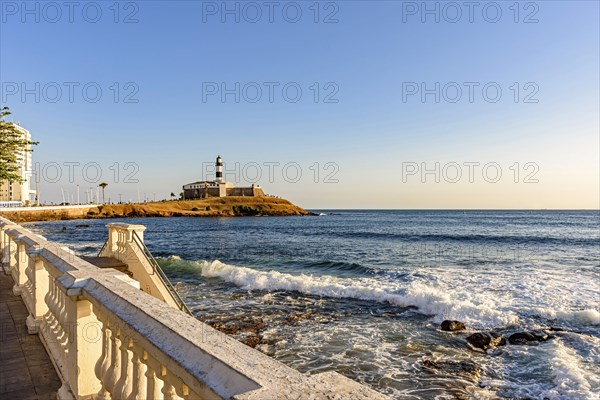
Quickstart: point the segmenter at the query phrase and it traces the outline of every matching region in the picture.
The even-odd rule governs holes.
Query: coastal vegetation
[[[16,124],[6,121],[6,117],[11,114],[8,107],[4,107],[0,109],[0,181],[19,182],[23,182],[23,178],[19,172],[20,165],[19,161],[24,153],[33,151],[31,147],[39,142],[34,142],[25,138]]]
[[[105,202],[105,190],[109,183],[103,182],[98,185],[102,190],[102,199],[103,205]]]

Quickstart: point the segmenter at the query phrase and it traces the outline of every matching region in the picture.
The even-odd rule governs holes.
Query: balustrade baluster
[[[174,387],[167,381],[165,381],[162,392],[165,400],[178,400],[180,399],[177,395]]]
[[[133,382],[133,372],[132,353],[131,349],[133,345],[133,341],[129,336],[125,336],[122,331],[121,348],[121,376],[115,390],[115,394],[120,399],[127,399],[132,392]]]
[[[145,361],[147,358],[147,354],[139,345],[135,344],[133,346],[133,357],[132,361],[133,365],[133,388],[132,392],[128,398],[128,400],[142,399],[146,399],[147,382],[146,373],[146,367]]]
[[[158,376],[157,372],[148,364],[147,372],[146,374],[148,386],[147,387],[147,391],[148,399],[158,400],[162,398],[162,392],[163,382]]]
[[[101,320],[103,325],[102,328],[103,335],[102,342],[102,357],[98,360],[95,371],[97,378],[101,381],[102,387],[96,398],[98,400],[110,400],[110,395],[106,388],[105,382],[105,378],[107,371],[110,367],[112,346],[111,337],[111,331],[109,327],[109,322],[106,317],[98,312],[96,312],[97,317]]]
[[[68,335],[71,327],[65,324],[66,320],[65,311],[66,313],[65,295],[61,288],[61,284],[55,279],[57,298],[57,313],[55,314],[57,321],[57,328],[59,344],[64,348],[69,339]]]
[[[115,327],[114,329],[109,326],[111,333],[110,338],[111,342],[110,344],[111,348],[110,352],[111,357],[110,366],[106,370],[103,382],[106,389],[111,395],[111,397],[117,398],[114,394],[115,385],[118,379],[121,366],[120,359],[121,357],[119,347],[120,349],[119,329]]]
[[[29,282],[33,283],[35,278],[34,276],[35,272],[35,264],[34,260],[30,257],[28,257],[27,268],[26,266],[25,274]]]
[[[56,290],[57,292],[56,282],[54,278],[55,277],[51,277],[49,281],[50,287],[47,302],[50,313],[49,318],[49,325],[48,327],[51,333],[54,334],[56,329],[56,322],[57,308],[56,304],[57,300],[57,295]]]
[[[31,257],[27,256],[25,271],[24,296],[25,302],[28,308],[31,315],[35,314],[34,292],[35,276],[35,262]]]

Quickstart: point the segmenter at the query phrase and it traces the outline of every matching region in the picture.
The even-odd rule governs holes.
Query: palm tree
[[[172,191],[170,195],[170,196],[172,200],[176,197],[176,196]]]
[[[102,192],[103,204],[105,203],[105,188],[109,185],[105,182],[103,182],[99,184],[99,188],[100,187],[102,188]]]

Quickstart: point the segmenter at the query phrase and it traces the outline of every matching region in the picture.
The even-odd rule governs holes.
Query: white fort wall
[[[140,290],[141,283],[114,269],[101,269],[79,258],[66,248],[51,242],[0,216],[0,247],[3,263],[16,281],[12,292],[22,297],[30,314],[27,321],[29,332],[40,336],[63,382],[58,397],[62,399],[221,399],[251,400],[291,399],[382,399],[386,397],[338,374],[331,372],[309,376],[300,373],[210,327],[162,300]],[[111,226],[111,237],[121,239],[120,244],[108,241],[107,246],[124,246],[129,239],[128,234],[141,228],[121,224]]]

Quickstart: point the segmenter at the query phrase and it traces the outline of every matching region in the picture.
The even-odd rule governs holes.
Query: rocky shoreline
[[[314,214],[284,199],[273,197],[232,197],[210,198],[202,200],[172,201],[142,203],[95,205],[76,207],[33,207],[26,210],[8,210],[0,213],[4,217],[18,223],[25,222],[82,219],[115,218],[150,217],[227,217],[250,216],[310,216]]]
[[[508,329],[500,331],[472,331],[463,322],[447,320],[440,325],[439,330],[463,341],[466,348],[479,354],[494,356],[503,346],[536,346],[544,342],[554,339],[562,334],[567,332],[561,328],[551,327],[538,330],[520,330]],[[480,386],[483,368],[475,359],[467,358],[460,360],[452,358],[434,357],[431,353],[420,361],[420,367],[424,373],[435,375],[441,374],[454,376],[457,380],[454,386],[450,384],[447,389],[458,399],[473,398],[465,395],[469,387]],[[241,342],[253,348],[261,347],[260,350],[273,356],[267,349],[273,346],[275,342],[263,333],[273,326],[261,318],[249,316],[245,317],[224,317],[201,318],[205,323],[222,332],[232,336]],[[308,311],[303,313],[292,313],[276,322],[283,325],[295,325],[305,320],[312,320],[319,323],[318,313]],[[527,397],[520,397],[519,400],[534,400]],[[494,397],[500,400],[505,397]]]
[[[536,346],[544,342],[552,340],[568,332],[562,328],[552,327],[535,330],[517,330],[511,329],[491,331],[480,331],[474,332],[468,329],[466,325],[460,321],[444,320],[439,329],[463,340],[466,348],[483,355],[495,356],[504,346]],[[422,361],[421,365],[424,371],[434,374],[443,373],[453,375],[471,385],[480,386],[480,381],[482,368],[475,360],[468,358],[463,360],[426,358]],[[455,394],[457,399],[466,399],[458,390]],[[521,397],[517,400],[534,400],[528,397]],[[505,397],[496,397],[500,400]]]
[[[250,347],[255,348],[259,345],[273,345],[274,341],[266,337],[264,333],[269,327],[267,323],[261,318],[248,316],[244,318],[229,317],[205,319],[203,321],[212,327],[235,338]],[[300,321],[309,319],[316,316],[314,312],[309,311],[302,313],[293,313],[283,318],[283,319],[277,322],[282,325],[297,325]],[[320,323],[327,323],[329,320],[321,318]]]

